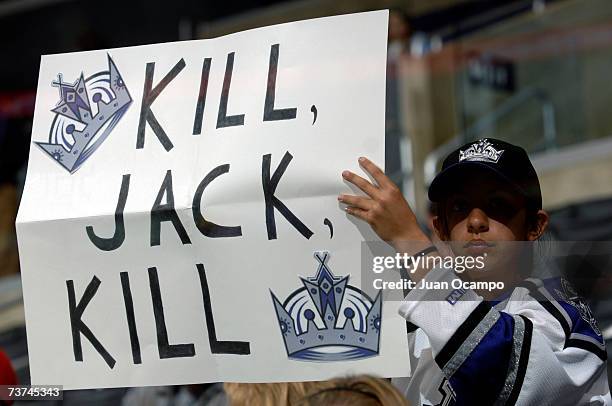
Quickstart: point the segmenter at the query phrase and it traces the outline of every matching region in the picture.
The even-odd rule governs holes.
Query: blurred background
[[[551,239],[574,241],[612,241],[612,2],[606,0],[518,0],[514,1],[470,0],[336,0],[168,1],[0,0],[0,347],[10,360],[20,383],[28,383],[29,375],[18,257],[14,224],[25,174],[40,55],[181,40],[211,38],[246,29],[309,18],[386,8],[390,9],[387,80],[386,171],[401,188],[420,218],[425,223],[429,212],[426,190],[446,154],[461,144],[484,137],[495,137],[523,146],[528,152],[540,177],[545,207],[552,215]],[[202,385],[186,387],[77,391],[66,394],[64,404],[192,404],[211,404],[218,398],[218,385]],[[612,355],[612,290],[598,289],[589,298]],[[602,286],[610,286],[610,277],[603,274]]]

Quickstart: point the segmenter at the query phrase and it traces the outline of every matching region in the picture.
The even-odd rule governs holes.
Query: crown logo
[[[497,163],[502,154],[505,150],[496,150],[490,142],[486,139],[482,139],[472,144],[469,148],[464,151],[459,150],[459,162],[464,160],[469,161],[483,161],[488,162]]]
[[[272,297],[288,357],[292,359],[307,361],[333,361],[359,359],[378,355],[381,324],[381,293],[379,292],[374,300],[357,288],[348,284],[349,276],[337,277],[331,272],[327,264],[329,253],[324,251],[313,254],[319,263],[316,277],[301,278],[303,286],[290,294],[282,304],[271,291]]]
[[[561,284],[562,292],[555,288],[557,295],[577,310],[583,320],[587,323],[598,336],[602,335],[601,331],[598,326],[597,321],[589,307],[575,289],[565,278],[561,278]]]
[[[108,57],[108,71],[99,72],[85,79],[83,74],[72,84],[63,82],[62,73],[58,74],[57,81],[52,82],[52,86],[59,88],[60,102],[51,110],[55,115],[50,129],[48,142],[35,142],[38,146],[70,173],[74,173],[95,151],[109,135],[131,103],[132,99],[119,72],[109,54]]]

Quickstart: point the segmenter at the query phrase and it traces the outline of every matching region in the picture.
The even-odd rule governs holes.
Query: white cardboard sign
[[[26,186],[17,221],[32,384],[63,384],[67,389],[228,381],[261,382],[323,379],[349,373],[372,373],[389,377],[409,374],[404,320],[375,293],[360,292],[360,242],[373,235],[342,211],[335,196],[351,190],[340,176],[343,169],[358,171],[357,158],[364,155],[384,166],[384,130],[387,11],[316,19],[262,28],[214,39],[42,56]]]

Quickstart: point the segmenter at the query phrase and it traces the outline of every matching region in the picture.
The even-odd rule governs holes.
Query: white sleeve
[[[456,289],[414,290],[407,295],[399,310],[404,318],[422,329],[430,340],[436,363],[448,379],[457,396],[457,404],[510,404],[531,405],[538,404],[577,405],[581,404],[612,405],[607,381],[606,354],[603,340],[594,327],[581,318],[581,314],[570,304],[555,300],[543,286],[530,282],[532,286],[518,288],[534,295],[529,300],[513,301],[508,304],[507,311],[499,311],[471,290]],[[447,282],[450,287],[457,277],[451,270],[433,269],[424,280],[428,282]]]

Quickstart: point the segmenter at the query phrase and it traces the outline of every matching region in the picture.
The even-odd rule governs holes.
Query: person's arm
[[[573,405],[584,404],[611,405],[606,370],[606,355],[603,339],[592,331],[586,331],[584,325],[562,326],[559,316],[551,314],[542,303],[534,298],[511,299],[508,312],[496,310],[471,290],[466,290],[458,300],[455,294],[451,300],[445,300],[452,292],[435,290],[416,290],[408,294],[400,307],[400,314],[408,321],[422,329],[428,337],[436,363],[443,372],[456,393],[458,404],[510,404],[532,405],[538,404]],[[426,275],[426,280],[451,282],[457,276],[445,269],[434,269]],[[555,301],[551,306],[562,308]]]
[[[573,331],[566,328],[537,301],[529,300],[510,314],[493,308],[472,290],[420,290],[409,292],[400,308],[400,314],[408,321],[421,328],[429,338],[436,361],[456,392],[458,404],[547,404],[572,405],[584,403],[606,405],[611,404],[605,369],[605,351],[601,351],[602,341],[591,339],[590,345],[571,342]],[[355,174],[345,171],[342,176],[366,193],[364,197],[341,195],[338,200],[349,205],[347,212],[368,222],[381,239],[390,242],[399,252],[406,252],[419,240],[425,245],[431,243],[419,227],[413,212],[395,185],[370,160],[360,160],[360,164],[376,180],[377,186]],[[424,269],[414,274],[415,279],[452,282],[458,276],[450,269]]]

